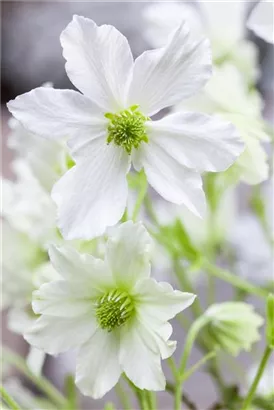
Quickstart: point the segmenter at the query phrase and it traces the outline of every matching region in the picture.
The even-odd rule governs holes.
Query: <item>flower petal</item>
[[[81,254],[74,249],[67,246],[65,247],[57,247],[52,245],[49,250],[49,256],[52,264],[56,271],[67,281],[79,287],[86,286],[89,292],[95,289],[100,292],[105,292],[105,289],[113,286],[112,276],[107,264],[103,261],[88,254]]]
[[[274,8],[272,1],[265,0],[261,0],[258,4],[256,4],[250,15],[250,16],[247,22],[247,27],[255,32],[255,34],[263,39],[268,42],[273,44],[274,42],[273,22]]]
[[[48,138],[57,138],[72,137],[76,135],[90,135],[100,133],[105,127],[107,121],[102,114],[100,108],[90,100],[81,94],[72,90],[60,90],[41,87],[32,90],[29,92],[19,96],[9,102],[7,106],[10,112],[32,133]]]
[[[136,320],[132,323],[132,322],[123,326],[120,333],[121,337],[120,348],[120,362],[123,370],[127,376],[135,385],[141,389],[145,389],[153,391],[160,391],[165,389],[165,378],[161,366],[159,349],[156,344],[142,325]]]
[[[60,39],[63,50],[63,56],[67,60],[66,69],[68,75],[73,84],[84,94],[99,105],[103,110],[108,111],[118,110],[124,107],[128,79],[130,78],[133,65],[133,59],[127,39],[115,28],[109,25],[103,25],[99,27],[90,19],[74,15],[72,21],[62,33]]]
[[[107,392],[113,388],[118,381],[122,372],[119,362],[119,340],[115,332],[109,332],[99,329],[97,329],[96,333],[80,349],[77,360],[76,377],[76,383],[81,392],[96,399],[103,397]]]
[[[138,279],[150,277],[150,265],[149,260],[152,243],[150,236],[142,224],[138,223],[134,224],[131,220],[118,227],[113,236],[109,238],[107,246],[106,255],[107,260],[112,271],[117,285],[132,287]]]
[[[96,318],[90,314],[81,317],[71,318],[67,318],[42,315],[35,322],[32,327],[28,329],[24,336],[28,343],[53,355],[78,347],[87,341],[95,333],[97,326]]]
[[[58,225],[66,239],[73,239],[77,238],[90,239],[99,236],[104,233],[106,228],[117,223],[122,216],[126,206],[127,194],[127,184],[126,175],[129,169],[129,162],[130,158],[121,148],[111,145],[107,145],[103,139],[101,146],[95,150],[94,155],[84,159],[67,172],[55,185],[52,192],[52,196],[59,209],[59,220]]]
[[[198,173],[187,168],[182,165],[171,156],[167,150],[156,144],[154,140],[151,140],[148,144],[144,144],[139,148],[138,159],[138,163],[142,162],[149,184],[165,199],[176,204],[180,205],[184,204],[191,212],[200,217],[204,215],[206,207],[206,203],[204,193],[202,187],[202,181],[201,177]],[[136,163],[136,158],[134,163]]]
[[[204,114],[185,112],[179,112],[167,116],[159,121],[147,122],[148,134],[151,139],[177,161],[182,165],[195,170],[216,172],[225,170],[231,165],[244,149],[244,144],[240,138],[234,126],[230,123],[215,117]]]
[[[139,282],[135,287],[135,291],[138,296],[138,305],[137,310],[144,318],[145,316],[160,320],[162,322],[168,321],[192,304],[196,296],[192,293],[182,292],[177,290],[173,290],[172,286],[165,282],[161,282],[157,283],[154,279],[150,278]]]
[[[189,30],[185,22],[171,35],[167,45],[163,48],[144,52],[141,56],[136,59],[133,71],[133,78],[129,90],[128,105],[139,104],[141,111],[148,115],[152,115],[164,108],[178,103],[196,93],[206,82],[210,78],[211,72],[211,54],[208,40],[202,39],[198,42],[193,40],[189,34]]]
[[[93,286],[86,281],[73,282],[69,282],[62,280],[61,280],[43,284],[39,289],[33,292],[33,298],[32,305],[33,311],[37,314],[43,314],[52,316],[67,317],[77,317],[84,315],[84,314],[94,310],[94,305],[92,301],[92,297],[97,295],[95,294]]]

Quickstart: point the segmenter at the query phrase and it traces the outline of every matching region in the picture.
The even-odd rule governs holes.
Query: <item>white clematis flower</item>
[[[247,22],[247,27],[253,31],[260,37],[266,41],[273,44],[274,42],[274,6],[272,0],[262,0],[257,4],[256,4],[250,15],[250,16]]]
[[[131,162],[137,171],[144,168],[149,184],[167,200],[179,204],[184,204],[195,214],[204,215],[205,202],[200,173],[204,171],[222,171],[230,166],[243,149],[243,145],[231,124],[202,114],[192,113],[173,114],[159,121],[151,121],[151,117],[162,109],[173,105],[197,92],[209,79],[211,72],[211,59],[208,41],[203,39],[193,41],[186,24],[182,24],[170,37],[165,47],[144,53],[134,61],[126,38],[112,26],[104,25],[98,27],[91,19],[75,16],[60,36],[68,75],[72,82],[83,94],[70,90],[59,90],[38,88],[17,98],[8,104],[9,111],[30,131],[48,138],[60,138],[67,135],[71,155],[76,163],[55,185],[52,195],[59,209],[59,227],[66,239],[95,237],[101,235],[107,227],[115,225],[122,216],[126,206],[128,188],[126,178]]]
[[[229,63],[225,63],[220,67],[216,67],[213,75],[211,79],[207,84],[202,93],[190,99],[175,110],[194,109],[210,114],[214,113],[235,125],[245,143],[245,150],[239,157],[235,163],[234,170],[237,166],[237,172],[243,182],[250,184],[257,184],[267,179],[269,170],[267,154],[264,149],[263,143],[269,142],[270,138],[265,130],[265,125],[262,114],[263,103],[259,94],[255,89],[251,91],[248,86],[243,80],[241,74],[236,67]]]
[[[49,254],[52,264],[63,279],[42,286],[33,296],[33,310],[41,316],[24,337],[29,343],[51,354],[56,354],[74,348],[78,348],[78,354],[76,372],[76,383],[83,394],[99,399],[116,384],[123,372],[139,389],[160,390],[165,389],[165,378],[161,368],[161,360],[170,357],[176,348],[176,342],[168,341],[173,329],[168,321],[191,304],[195,298],[193,294],[176,291],[167,283],[162,282],[158,283],[150,277],[150,268],[149,257],[151,246],[151,239],[141,223],[135,224],[130,221],[119,226],[116,232],[108,241],[105,260],[97,259],[87,254],[80,255],[74,249],[51,247]]]
[[[8,123],[11,131],[8,137],[7,145],[11,149],[15,151],[16,155],[27,163],[30,170],[43,188],[47,191],[51,191],[53,184],[73,165],[72,160],[68,157],[67,147],[64,141],[57,141],[42,139],[38,136],[26,130],[19,121],[12,117]]]
[[[231,62],[241,71],[248,83],[252,82],[256,79],[258,71],[257,52],[256,47],[252,42],[245,39],[245,33],[246,29],[245,25],[246,3],[228,1],[224,2],[200,1],[195,4],[185,1],[177,2],[150,2],[143,12],[148,28],[144,30],[144,34],[150,44],[156,47],[162,46],[165,42],[167,37],[180,22],[183,19],[188,22],[194,37],[199,38],[201,34],[206,32],[211,42],[214,64],[221,65],[225,62]]]

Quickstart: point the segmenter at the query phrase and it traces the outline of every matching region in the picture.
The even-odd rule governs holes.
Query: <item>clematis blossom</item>
[[[58,227],[66,239],[82,238],[89,239],[103,234],[108,226],[113,226],[120,220],[126,207],[128,191],[126,176],[132,164],[137,171],[144,169],[148,182],[163,198],[176,204],[183,204],[196,215],[204,216],[206,204],[202,184],[201,173],[205,171],[215,172],[226,170],[243,150],[243,144],[234,127],[228,122],[203,114],[186,112],[171,114],[160,120],[152,121],[151,117],[162,109],[176,104],[198,92],[211,76],[211,55],[208,39],[194,39],[190,34],[186,23],[182,23],[170,36],[164,48],[145,52],[134,61],[127,39],[114,27],[107,25],[97,26],[91,19],[75,16],[61,35],[61,43],[66,61],[66,71],[71,81],[79,91],[38,88],[18,97],[8,103],[9,110],[28,130],[43,137],[56,139],[68,136],[68,147],[75,164],[54,186],[52,196],[58,207]]]
[[[142,224],[129,221],[119,226],[109,239],[104,260],[95,258],[89,254],[80,254],[72,248],[51,246],[49,254],[51,262],[61,278],[41,286],[33,295],[33,311],[41,315],[26,333],[25,338],[30,344],[51,354],[56,354],[72,349],[77,349],[76,383],[83,394],[99,398],[109,391],[118,381],[123,372],[139,389],[158,390],[165,390],[165,379],[161,366],[161,360],[170,357],[176,348],[176,342],[169,340],[173,327],[167,322],[194,302],[195,295],[175,290],[167,283],[163,282],[158,283],[150,277],[150,265],[151,239]]]

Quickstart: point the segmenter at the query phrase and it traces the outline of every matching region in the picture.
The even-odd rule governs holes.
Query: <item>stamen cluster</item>
[[[148,143],[148,137],[146,133],[145,124],[150,118],[143,115],[138,109],[138,105],[135,105],[127,109],[115,114],[111,113],[106,113],[104,116],[110,120],[107,130],[108,130],[107,144],[114,142],[115,144],[124,148],[129,155],[134,147],[135,148],[138,149],[142,141]]]
[[[97,309],[96,310],[96,317],[99,324],[102,329],[105,329],[109,332],[122,325],[132,316],[134,309],[134,305],[131,297],[125,292],[118,289],[112,291],[107,293],[99,300]]]

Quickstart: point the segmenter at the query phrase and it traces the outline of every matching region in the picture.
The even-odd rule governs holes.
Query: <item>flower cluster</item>
[[[265,298],[268,291],[215,266],[212,261],[223,255],[220,249],[228,237],[235,212],[235,185],[240,180],[250,184],[256,184],[266,179],[268,174],[267,158],[260,142],[269,140],[261,114],[261,100],[254,87],[256,66],[252,45],[239,33],[232,39],[219,38],[215,33],[208,31],[213,47],[213,70],[210,43],[204,36],[201,21],[190,6],[176,4],[165,31],[161,25],[166,4],[147,6],[147,18],[158,16],[154,22],[161,29],[165,42],[161,48],[146,51],[134,60],[127,40],[114,26],[99,25],[90,19],[76,15],[60,35],[67,75],[78,91],[54,89],[49,82],[18,97],[6,104],[12,115],[8,145],[17,154],[12,166],[16,181],[2,180],[4,195],[2,214],[5,241],[2,260],[3,276],[3,307],[9,309],[8,327],[22,335],[32,348],[32,358],[38,352],[56,354],[76,350],[75,383],[83,394],[97,399],[102,397],[125,377],[140,401],[142,409],[156,410],[151,391],[165,390],[166,384],[161,361],[171,357],[178,343],[170,339],[173,329],[170,321],[191,305],[194,321],[191,325],[185,317],[187,335],[180,368],[170,359],[175,382],[175,409],[181,409],[182,384],[195,370],[185,368],[194,341],[206,355],[201,364],[215,356],[218,348],[235,357],[242,350],[249,350],[260,338],[258,329],[264,321],[249,304],[242,302],[209,303],[210,307],[204,310],[195,294],[193,273],[202,271],[228,282],[245,296],[249,293]],[[53,393],[47,384],[45,392],[61,408],[77,408],[76,404]],[[169,270],[174,271],[180,290],[173,290]],[[4,388],[1,394],[9,406],[14,404]],[[158,281],[163,266],[169,282]],[[209,372],[216,379],[217,369],[209,366]],[[153,42],[153,25],[147,34]],[[187,21],[178,18],[184,9]],[[243,51],[248,57],[248,65],[241,56]],[[243,72],[246,68],[248,80],[243,81]],[[38,375],[38,388],[44,389]],[[239,53],[233,48],[240,41]],[[234,404],[243,399],[237,395]],[[200,341],[199,333],[202,328],[204,333]],[[174,19],[179,23],[174,31]],[[37,377],[31,373],[32,382]]]

